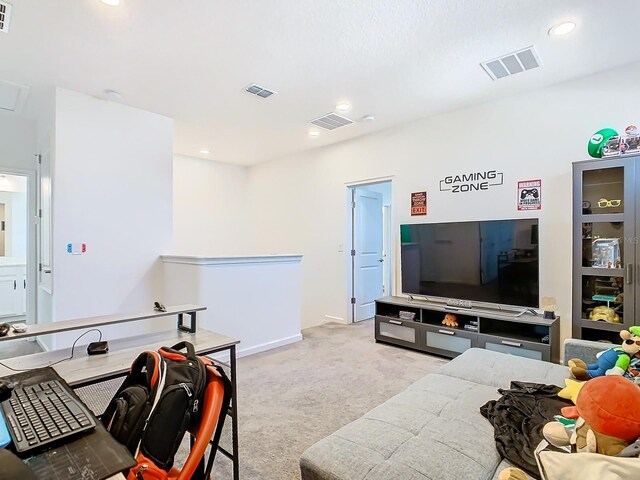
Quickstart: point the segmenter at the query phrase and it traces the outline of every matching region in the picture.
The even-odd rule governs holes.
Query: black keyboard
[[[27,386],[17,387],[13,390],[11,398],[2,403],[5,418],[16,452],[26,452],[92,429],[96,426],[94,419],[85,406],[70,394],[67,387],[55,379]]]

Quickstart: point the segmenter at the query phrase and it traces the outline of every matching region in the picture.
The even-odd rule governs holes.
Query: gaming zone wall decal
[[[487,191],[491,186],[503,185],[503,173],[495,170],[488,170],[447,176],[438,182],[440,191],[449,191],[452,193],[461,193],[479,191]]]

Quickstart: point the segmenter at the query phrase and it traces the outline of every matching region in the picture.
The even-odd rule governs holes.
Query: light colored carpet
[[[240,475],[243,480],[291,480],[300,478],[298,460],[303,451],[317,441],[357,418],[404,389],[416,380],[427,374],[438,370],[448,360],[383,344],[376,344],[373,337],[373,320],[351,325],[328,324],[304,330],[304,341],[273,350],[238,359],[238,390]],[[214,468],[215,480],[231,479],[231,462],[218,452]],[[230,450],[230,419],[227,417],[221,445]],[[185,439],[176,457],[176,463],[181,464],[188,453],[188,443]],[[89,393],[92,398],[98,392],[94,389]]]
[[[37,342],[25,339],[23,340],[15,340],[5,341],[0,344],[0,359],[8,359],[19,356],[42,352],[43,350]]]

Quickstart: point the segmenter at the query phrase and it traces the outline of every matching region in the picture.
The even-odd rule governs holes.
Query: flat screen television
[[[512,219],[506,220],[478,221],[443,223],[404,224],[400,226],[401,242],[401,268],[402,292],[407,295],[466,300],[477,302],[531,308],[539,308],[538,219]]]

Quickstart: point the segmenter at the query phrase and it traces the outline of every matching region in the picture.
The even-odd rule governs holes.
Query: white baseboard
[[[330,322],[335,322],[345,324],[347,323],[344,318],[335,316],[327,315],[325,315],[325,319]]]
[[[298,334],[289,337],[261,344],[243,349],[238,349],[236,352],[236,358],[244,357],[290,344],[303,340],[303,334]],[[228,353],[223,353],[209,356],[218,360],[226,362],[230,361]]]

